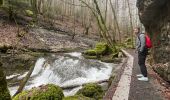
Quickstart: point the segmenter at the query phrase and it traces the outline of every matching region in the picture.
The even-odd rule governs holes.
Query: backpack
[[[152,48],[152,43],[150,37],[147,35],[145,35],[146,41],[146,47],[148,48]]]
[[[152,49],[152,43],[150,37],[147,35],[145,35],[146,40],[145,44],[146,42],[145,46],[150,49],[151,47]],[[141,39],[139,38],[138,36],[139,40]],[[145,33],[140,33],[143,34]]]

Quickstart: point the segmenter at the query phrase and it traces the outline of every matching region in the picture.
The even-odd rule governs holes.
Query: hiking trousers
[[[138,63],[140,67],[140,70],[143,76],[146,77],[147,77],[147,69],[145,63],[148,52],[147,48],[146,50],[145,50],[142,52],[138,52]]]

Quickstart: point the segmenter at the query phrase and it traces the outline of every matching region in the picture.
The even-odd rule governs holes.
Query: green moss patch
[[[103,43],[99,42],[101,43],[97,43],[94,49],[92,49],[88,50],[83,53],[83,56],[88,59],[97,59],[103,61],[103,62],[112,63],[116,61],[117,63],[117,58],[116,60],[114,59],[119,57],[119,53],[122,47],[123,49],[124,47],[124,45],[122,44],[117,44],[116,43],[115,48],[111,48],[105,43]]]
[[[94,99],[80,95],[77,95],[73,96],[66,97],[62,100],[96,100]]]
[[[96,100],[98,100],[102,98],[103,96],[103,91],[101,86],[97,84],[92,83],[84,85],[82,89],[80,89],[77,93],[78,95],[82,95],[86,97],[92,98]]]
[[[32,17],[34,15],[33,11],[29,10],[25,10],[25,14],[30,17]]]
[[[61,88],[57,86],[52,84],[48,84],[48,85],[37,87],[39,88],[34,88],[28,91],[24,91],[16,96],[15,96],[13,100],[62,100],[64,96],[63,92]]]
[[[110,49],[108,45],[105,43],[97,43],[94,49],[91,49],[84,52],[85,55],[94,56],[100,55],[104,55],[108,53],[110,50],[108,49]]]

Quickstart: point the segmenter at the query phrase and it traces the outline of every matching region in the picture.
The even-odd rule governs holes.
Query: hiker
[[[148,81],[147,70],[145,63],[146,58],[148,53],[148,49],[146,45],[146,35],[145,34],[140,32],[140,28],[138,27],[134,29],[134,33],[136,34],[136,50],[138,53],[138,63],[140,67],[141,74],[138,74],[137,77],[139,77],[138,80],[143,81]]]

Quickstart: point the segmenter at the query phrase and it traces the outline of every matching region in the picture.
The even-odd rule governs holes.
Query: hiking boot
[[[142,77],[137,79],[140,81],[148,81],[149,80],[148,77]]]
[[[143,75],[141,74],[139,74],[135,76],[139,77],[143,77]]]

